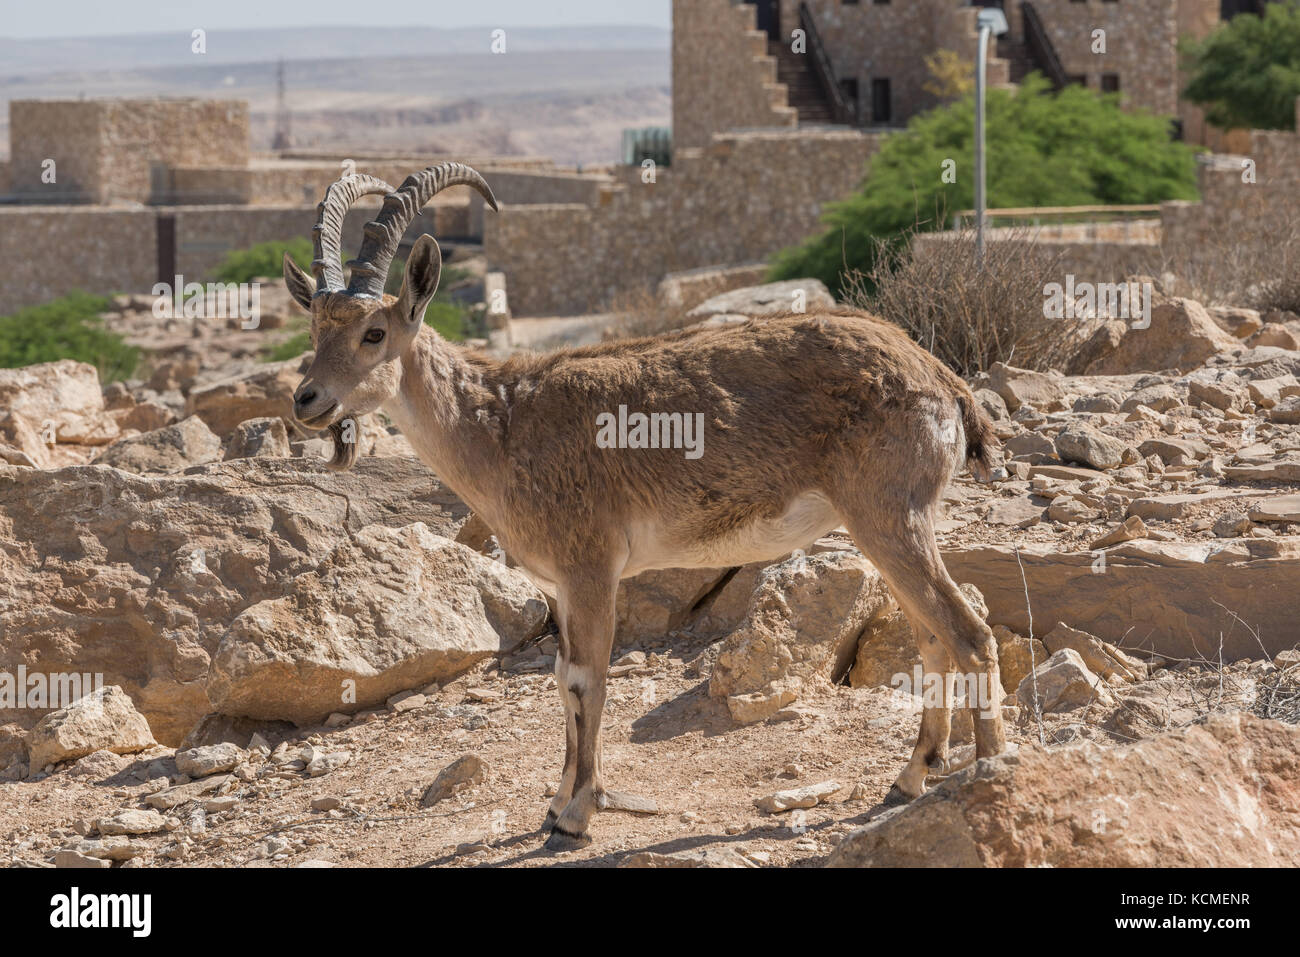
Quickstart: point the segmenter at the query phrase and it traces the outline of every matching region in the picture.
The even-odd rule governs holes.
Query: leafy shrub
[[[1170,141],[1168,120],[1148,113],[1120,110],[1118,100],[1074,84],[1055,94],[1040,76],[1032,75],[1015,91],[990,90],[987,103],[988,208],[1153,203],[1170,199],[1191,199],[1197,196],[1194,153],[1186,145]],[[825,233],[779,254],[774,263],[772,279],[819,278],[835,291],[844,291],[843,277],[855,270],[870,278],[882,239],[895,249],[910,230],[928,231],[945,228],[951,214],[974,207],[973,99],[969,97],[914,117],[905,132],[888,136],[870,163],[870,173],[857,193],[827,209]],[[955,182],[945,184],[942,175],[948,161],[955,162]]]
[[[282,256],[286,250],[301,268],[309,271],[314,255],[312,241],[299,237],[285,241],[270,241],[256,244],[248,248],[227,253],[214,275],[215,282],[247,283],[258,277],[280,277],[283,270]]]
[[[1184,66],[1192,75],[1183,96],[1206,108],[1206,118],[1214,125],[1226,128],[1295,129],[1295,98],[1300,95],[1300,5],[1275,3],[1266,6],[1262,17],[1251,14],[1237,15],[1198,43],[1189,43],[1183,48]]]
[[[105,329],[99,314],[113,307],[110,298],[75,291],[67,295],[40,305],[23,308],[8,316],[0,316],[0,367],[13,368],[63,359],[72,359],[95,365],[102,382],[131,378],[139,364],[140,350],[125,343],[122,337]]]

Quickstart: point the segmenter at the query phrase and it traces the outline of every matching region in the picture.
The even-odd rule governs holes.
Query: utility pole
[[[1007,21],[1002,11],[995,8],[983,8],[978,12],[977,21],[979,29],[976,74],[975,115],[975,194],[976,248],[977,262],[982,264],[984,257],[985,233],[986,192],[985,109],[987,78],[987,49],[990,36],[1000,36],[1008,32]]]

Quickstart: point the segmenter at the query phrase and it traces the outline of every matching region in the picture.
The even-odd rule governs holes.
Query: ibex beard
[[[497,208],[489,186],[469,167],[445,163],[409,177],[398,191],[369,176],[348,176],[332,185],[319,207],[312,280],[286,256],[283,269],[290,293],[311,315],[315,356],[294,397],[294,415],[305,427],[336,429],[335,468],[352,465],[357,444],[337,441],[345,419],[383,408],[426,464],[495,532],[506,555],[555,598],[559,630],[555,677],[567,719],[564,773],[547,815],[548,849],[563,850],[587,844],[590,819],[601,808],[645,809],[648,802],[607,789],[601,767],[600,735],[619,581],[652,568],[733,566],[782,558],[842,524],[882,575],[911,622],[927,673],[977,675],[998,699],[973,713],[977,756],[994,756],[1005,748],[995,641],[945,570],[933,530],[944,486],[964,462],[986,480],[995,441],[989,421],[962,380],[892,325],[860,312],[832,310],[495,361],[445,341],[421,321],[437,286],[442,261],[435,239],[424,234],[412,245],[398,296],[382,293],[388,267],[410,219],[442,187],[467,184]],[[619,408],[702,415],[709,441],[698,458],[667,448],[603,448],[597,442],[597,417]],[[905,800],[920,795],[931,768],[947,769],[951,711],[944,700],[924,706],[916,748],[886,800]],[[370,223],[346,288],[339,259],[339,233],[348,205],[367,193],[384,193],[383,211]]]

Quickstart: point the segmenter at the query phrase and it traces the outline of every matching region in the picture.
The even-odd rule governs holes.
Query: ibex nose
[[[318,397],[318,390],[313,385],[302,385],[294,395],[294,415],[301,420],[308,417],[307,412]]]

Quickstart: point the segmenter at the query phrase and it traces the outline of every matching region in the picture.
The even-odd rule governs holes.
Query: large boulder
[[[1112,322],[1096,332],[1082,350],[1092,357],[1082,371],[1089,375],[1117,375],[1177,368],[1181,371],[1193,370],[1215,355],[1241,345],[1236,338],[1219,327],[1201,304],[1191,299],[1172,298],[1158,303],[1152,307],[1149,327],[1144,329],[1125,326],[1120,336],[1115,336],[1116,324]],[[1105,337],[1105,347],[1099,344],[1098,337]]]
[[[1300,618],[1295,615],[1294,584],[1300,580],[1300,536],[1279,536],[1184,543],[1136,540],[1107,549],[1103,555],[1084,550],[1064,551],[1048,545],[973,545],[943,550],[944,563],[954,579],[978,586],[989,608],[988,622],[1028,636],[1031,615],[1041,637],[1044,623],[1066,622],[1118,647],[1138,645],[1146,652],[1175,658],[1218,658],[1222,634],[1222,655],[1229,661],[1260,656],[1262,646],[1271,655],[1300,643]]]
[[[851,666],[859,637],[871,621],[898,608],[877,570],[856,551],[832,551],[809,556],[800,555],[765,569],[760,576],[743,623],[724,640],[710,679],[709,694],[726,699],[736,720],[756,720],[795,698],[809,682],[838,680]]]
[[[438,535],[452,537],[469,510],[415,459],[363,458],[348,472],[330,473],[321,465],[300,459],[254,458],[199,466],[181,475],[145,476],[90,465],[46,471],[0,466],[0,662],[40,661],[43,670],[99,673],[130,695],[160,741],[174,747],[212,706],[206,688],[211,660],[231,623],[248,607],[289,594],[296,577],[313,574],[366,526],[378,524],[398,528],[421,522]],[[383,579],[391,573],[357,549],[347,554],[363,564],[347,580]],[[42,713],[0,708],[0,725],[9,720],[29,728]],[[367,592],[332,595],[330,608],[345,616]]]
[[[1233,712],[1113,749],[1092,743],[1050,751],[1031,746],[987,760],[953,776],[908,805],[890,810],[845,837],[827,861],[831,867],[995,866],[1030,867],[1297,867],[1300,857],[1300,727]]]
[[[215,710],[223,714],[308,724],[323,720],[329,713],[376,705],[398,691],[450,679],[487,657],[508,653],[543,630],[548,614],[546,599],[524,575],[451,540],[434,535],[424,524],[394,529],[378,525],[366,526],[312,569],[285,583],[284,595],[249,605],[233,619],[218,642],[205,688]]]

